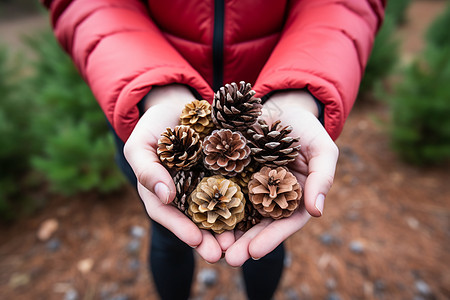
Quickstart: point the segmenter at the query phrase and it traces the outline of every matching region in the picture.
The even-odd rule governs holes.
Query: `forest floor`
[[[334,185],[327,197],[324,216],[310,221],[304,228],[285,241],[288,254],[285,264],[286,269],[275,298],[279,300],[314,299],[450,299],[450,173],[447,168],[418,168],[401,162],[390,147],[385,125],[389,122],[389,110],[384,103],[373,101],[360,101],[354,108],[337,143],[341,151]],[[158,299],[147,268],[147,261],[149,220],[133,187],[124,187],[120,192],[107,196],[85,194],[69,198],[50,196],[46,206],[32,215],[7,226],[0,226],[0,299],[63,299],[68,300],[87,299]],[[197,257],[196,280],[193,287],[192,299],[245,299],[240,269],[232,268],[222,261],[209,265]],[[424,29],[443,8],[446,1],[414,1],[409,10],[406,24],[398,33],[402,43],[403,58],[408,60],[421,50]],[[25,33],[47,23],[42,17],[28,16],[21,19],[0,20],[0,37],[8,43],[20,43],[16,33]]]

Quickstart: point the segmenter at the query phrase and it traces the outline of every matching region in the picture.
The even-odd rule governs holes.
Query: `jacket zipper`
[[[223,71],[224,67],[223,64],[224,42],[224,26],[225,4],[225,0],[215,0],[214,5],[214,20],[213,43],[212,47],[213,53],[213,90],[216,91],[223,85]]]

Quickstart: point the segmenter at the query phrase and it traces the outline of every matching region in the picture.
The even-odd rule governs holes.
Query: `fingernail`
[[[252,257],[252,259],[256,261],[260,259],[261,258]]]
[[[169,195],[170,193],[169,189],[164,183],[160,182],[158,182],[155,186],[154,190],[159,199],[165,204],[167,204],[169,199]]]
[[[322,216],[323,212],[324,206],[325,195],[323,194],[319,194],[316,199],[315,204],[316,209],[320,212],[320,216]]]

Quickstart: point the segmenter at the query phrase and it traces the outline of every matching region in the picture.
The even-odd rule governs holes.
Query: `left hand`
[[[263,117],[269,124],[279,119],[284,126],[291,125],[293,129],[291,136],[300,138],[301,150],[296,160],[288,166],[290,170],[297,178],[303,189],[303,201],[297,210],[288,218],[277,220],[266,218],[260,223],[244,233],[236,231],[236,240],[226,251],[226,261],[232,266],[240,266],[249,258],[258,259],[269,253],[291,235],[301,229],[312,216],[319,217],[323,214],[324,200],[332,185],[338,157],[338,149],[322,125],[317,118],[318,112],[317,105],[310,94],[301,90],[293,90],[274,94],[263,106]]]

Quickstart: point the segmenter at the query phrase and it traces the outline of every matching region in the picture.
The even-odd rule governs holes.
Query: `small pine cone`
[[[261,215],[254,207],[250,201],[248,201],[245,206],[245,210],[244,218],[241,222],[236,225],[236,229],[246,232],[247,231],[252,227],[257,224],[261,221],[263,217]]]
[[[290,162],[294,161],[297,156],[300,149],[300,145],[293,145],[299,141],[299,138],[294,138],[289,136],[293,129],[292,126],[288,126],[282,127],[279,120],[275,122],[270,127],[264,120],[260,119],[252,128],[248,129],[247,134],[249,139],[249,143],[253,157],[256,161],[266,166],[275,167],[287,165]]]
[[[244,194],[246,195],[249,193],[248,188],[248,184],[251,179],[252,175],[256,172],[257,168],[257,163],[253,162],[250,163],[250,164],[245,167],[243,171],[230,178],[233,182],[237,183],[241,188]]]
[[[173,178],[174,183],[176,187],[176,195],[172,203],[181,211],[186,214],[188,206],[188,199],[191,194],[195,189],[198,184],[205,175],[205,171],[198,169],[193,170],[187,170],[189,171],[182,170],[178,172]]]
[[[263,167],[260,171],[254,174],[248,186],[249,190],[249,198],[255,207],[262,216],[275,219],[279,219],[291,216],[299,204],[302,194],[302,190],[295,176],[282,166],[275,169],[268,167]]]
[[[233,132],[228,129],[214,130],[212,134],[206,137],[203,143],[204,163],[205,167],[208,169],[225,176],[233,176],[238,173],[242,172],[245,167],[251,162],[250,153],[250,149],[247,145],[247,142],[244,136],[239,132]]]
[[[175,170],[188,169],[196,164],[201,157],[202,143],[198,134],[188,126],[176,126],[174,130],[169,128],[160,136],[162,136],[158,141],[158,146],[157,153],[161,161],[168,167]]]
[[[257,118],[261,115],[261,99],[253,96],[257,93],[252,88],[250,83],[246,83],[241,80],[239,88],[236,83],[227,84],[219,89],[215,95],[212,106],[212,119],[218,128],[230,129],[243,132],[256,122]]]
[[[211,105],[205,100],[195,100],[185,105],[182,111],[180,118],[181,125],[185,125],[189,126],[193,129],[203,138],[209,134],[213,130],[214,126],[211,117]]]
[[[203,178],[191,195],[189,201],[188,214],[200,229],[209,229],[217,233],[221,233],[226,230],[233,230],[236,225],[244,218],[245,198],[238,185],[227,179],[219,175]]]

